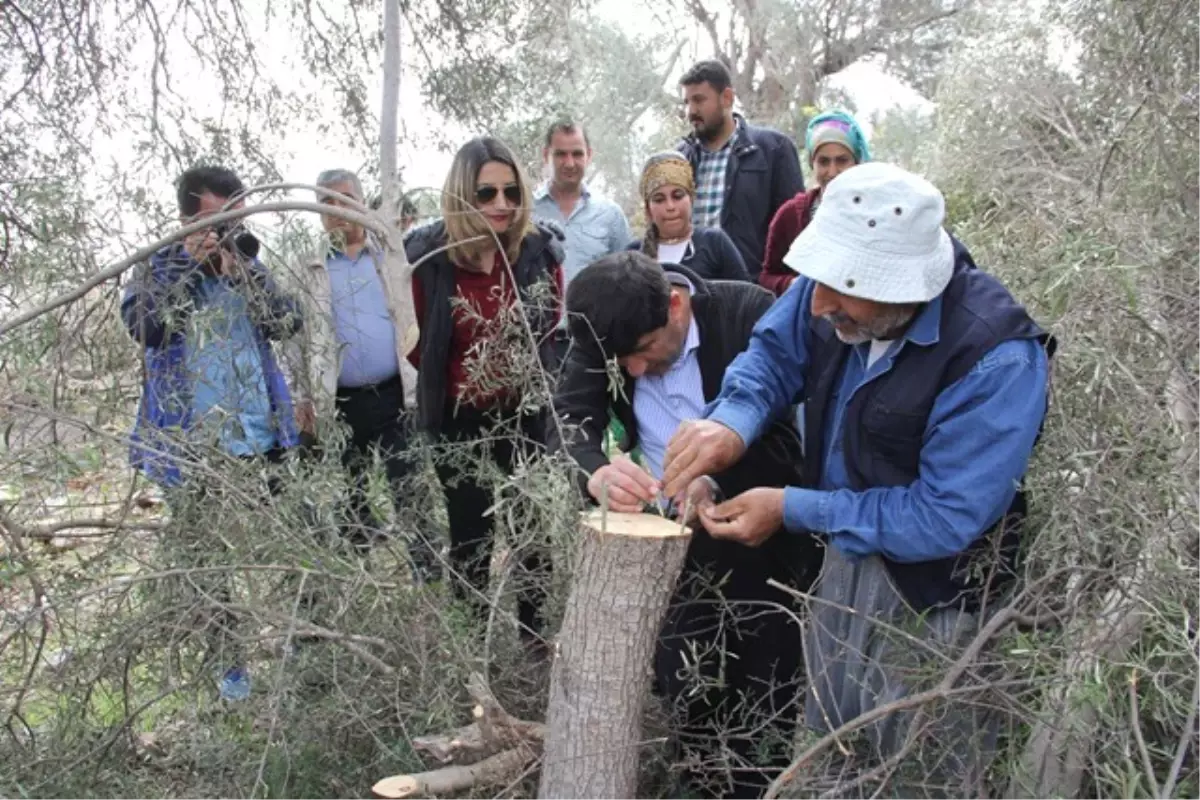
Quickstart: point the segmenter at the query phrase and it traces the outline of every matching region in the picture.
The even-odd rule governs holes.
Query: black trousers
[[[370,509],[366,492],[366,485],[372,462],[372,449],[378,449],[389,481],[395,487],[409,474],[410,468],[407,451],[407,437],[403,418],[403,393],[401,379],[397,376],[381,384],[350,388],[338,387],[336,398],[336,409],[339,418],[349,426],[351,434],[342,455],[343,464],[349,472],[352,482],[348,506],[348,519],[342,531],[355,543],[367,542],[374,537],[380,525]]]
[[[803,665],[802,631],[798,622],[799,602],[791,595],[766,585],[769,578],[805,591],[812,582],[811,572],[788,547],[752,548],[713,539],[702,528],[695,531],[683,574],[663,626],[655,663],[656,681],[673,715],[677,732],[678,757],[694,765],[683,772],[679,791],[694,797],[760,797],[776,774],[788,764],[802,698],[800,694]]]
[[[371,510],[366,489],[375,449],[379,452],[388,479],[397,516],[402,516],[406,505],[403,496],[403,481],[415,469],[409,446],[408,422],[403,403],[403,390],[401,378],[397,376],[380,384],[353,388],[339,387],[336,398],[336,408],[339,418],[349,426],[351,434],[342,455],[342,461],[350,475],[351,486],[342,533],[360,552],[365,552],[376,539],[383,538],[382,523]],[[405,542],[413,568],[423,578],[435,578],[441,571],[435,546],[416,531],[410,531]]]
[[[459,444],[437,460],[436,470],[445,494],[450,534],[450,562],[460,578],[454,581],[455,592],[473,607],[481,618],[486,616],[490,595],[488,589],[494,533],[493,517],[485,513],[494,503],[492,487],[482,480],[476,465],[489,460],[506,473],[511,473],[520,454],[532,455],[540,446],[538,428],[531,417],[518,418],[512,413],[482,411],[466,407],[447,407],[441,430],[442,444]],[[545,622],[542,613],[551,566],[550,559],[538,542],[509,542],[519,559],[516,572],[518,612],[522,639],[536,642]]]

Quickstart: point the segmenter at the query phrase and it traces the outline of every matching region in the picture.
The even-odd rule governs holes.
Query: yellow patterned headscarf
[[[685,156],[675,151],[667,151],[654,154],[647,161],[643,169],[640,184],[640,191],[644,201],[648,203],[651,195],[665,185],[675,185],[683,188],[694,197],[696,190],[692,166]]]

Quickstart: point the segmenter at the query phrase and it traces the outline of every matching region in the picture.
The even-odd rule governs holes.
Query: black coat
[[[435,434],[440,430],[447,401],[447,360],[453,328],[451,301],[455,291],[455,267],[445,250],[438,251],[447,244],[445,225],[440,221],[419,229],[405,239],[406,254],[410,263],[418,264],[413,275],[420,281],[424,296],[424,318],[417,320],[420,332],[419,347],[420,356],[417,393],[419,427],[428,433]],[[537,283],[554,281],[554,272],[564,260],[564,234],[558,226],[548,222],[536,222],[534,229],[523,240],[518,258],[512,268],[518,294],[532,328],[539,341],[539,357],[544,368],[552,375],[557,366],[551,338],[556,325],[558,308],[548,306],[534,287]]]
[[[794,143],[785,135],[772,129],[752,125],[742,120],[733,139],[725,183],[725,191],[719,226],[733,241],[738,248],[752,279],[756,280],[762,266],[769,225],[779,207],[804,189],[798,151]],[[697,170],[703,145],[692,135],[681,141],[677,147]]]
[[[555,410],[564,421],[567,443],[559,439],[559,429],[547,431],[549,449],[565,449],[583,471],[578,480],[585,497],[588,476],[609,462],[602,449],[610,414],[620,420],[628,436],[622,447],[628,451],[637,445],[637,427],[632,405],[636,380],[622,369],[620,391],[610,391],[604,357],[597,343],[574,342],[564,367],[555,396]],[[700,339],[698,354],[705,402],[711,402],[718,395],[726,367],[748,346],[753,327],[774,301],[774,296],[762,287],[746,282],[706,281],[684,267],[664,263],[664,270],[686,276],[696,289],[690,300]],[[769,577],[806,588],[819,570],[823,555],[814,537],[780,531],[759,548],[750,548],[725,540],[714,540],[701,528],[694,536],[689,558],[693,564],[734,568],[734,582],[744,586],[731,589],[734,595],[759,596],[768,591],[763,582]],[[779,487],[799,485],[803,451],[796,431],[789,418],[780,418],[752,445],[738,463],[714,477],[727,499],[758,486]]]
[[[690,244],[679,264],[687,268],[706,281],[725,280],[748,282],[752,280],[740,252],[726,233],[718,229],[708,228],[698,228],[693,231]],[[641,251],[644,243],[638,240],[630,244],[627,249]]]

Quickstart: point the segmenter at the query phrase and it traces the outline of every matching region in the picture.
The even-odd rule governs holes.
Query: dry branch
[[[447,764],[462,760],[467,760],[468,755],[473,760],[477,755],[485,752],[486,745],[478,724],[473,723],[446,734],[437,734],[412,738],[412,746],[415,752],[426,754],[439,763]]]
[[[223,222],[238,220],[259,213],[273,213],[291,211],[307,211],[335,216],[358,224],[386,238],[389,232],[378,218],[330,205],[303,201],[283,201],[256,205],[222,212],[183,226],[167,236],[141,248],[126,258],[99,271],[76,287],[36,307],[0,323],[1,337],[43,315],[83,297],[92,289],[119,276],[137,264],[147,259],[164,246],[174,243],[195,232],[203,230]]]
[[[476,673],[467,682],[467,692],[476,703],[473,710],[474,722],[450,733],[415,738],[412,743],[415,751],[426,753],[439,763],[466,762],[422,773],[397,775],[378,781],[372,790],[377,797],[400,798],[444,795],[469,789],[504,784],[513,780],[527,769],[540,752],[546,733],[545,725],[512,717],[499,704],[488,688],[482,676]]]
[[[15,534],[23,538],[38,540],[51,540],[55,538],[91,538],[111,535],[119,531],[147,531],[151,532],[165,530],[167,523],[160,520],[127,520],[96,518],[97,519],[64,520],[27,526],[14,530]],[[93,533],[74,533],[64,534],[63,531],[71,531],[79,529],[95,529]]]
[[[528,747],[518,747],[487,758],[475,764],[450,766],[427,772],[394,776],[381,780],[372,787],[373,795],[382,798],[407,798],[444,796],[477,787],[503,785],[527,769],[536,757],[536,751]]]

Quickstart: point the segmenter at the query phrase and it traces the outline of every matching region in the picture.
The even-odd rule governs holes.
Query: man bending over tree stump
[[[748,344],[754,324],[772,304],[770,292],[748,283],[707,282],[677,264],[660,265],[640,252],[624,252],[603,257],[580,272],[568,287],[567,306],[573,345],[557,390],[556,407],[569,431],[565,444],[551,434],[551,446],[564,447],[584,471],[580,483],[597,503],[606,492],[611,511],[638,512],[657,503],[662,513],[699,509],[759,486],[781,487],[799,479],[800,443],[792,427],[777,420],[746,456],[729,469],[698,477],[668,502],[659,490],[666,445],[681,422],[703,416],[704,405],[716,397],[725,368]],[[779,535],[761,549],[715,539],[699,527],[692,537],[682,575],[664,626],[655,664],[658,687],[679,714],[680,742],[698,767],[689,768],[684,789],[691,796],[759,796],[776,770],[787,763],[797,710],[795,706],[801,663],[801,632],[792,614],[795,598],[766,584],[769,578],[805,591],[819,570],[822,550],[812,537]],[[650,473],[622,455],[610,461],[601,449],[610,414],[620,420],[627,433],[626,452],[639,443]],[[620,386],[610,390],[607,360],[618,363]]]

